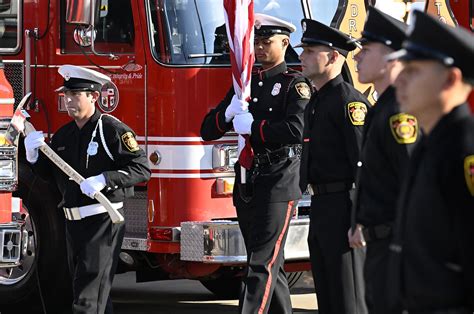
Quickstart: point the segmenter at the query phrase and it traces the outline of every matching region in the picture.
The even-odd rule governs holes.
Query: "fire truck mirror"
[[[66,22],[71,24],[88,25],[92,25],[94,20],[96,20],[99,16],[99,11],[101,17],[107,14],[107,4],[103,5],[102,2],[105,0],[67,0],[66,11]]]
[[[95,40],[97,32],[98,31],[94,30],[92,26],[78,25],[75,29],[73,34],[74,42],[78,45],[82,47],[87,47],[91,46],[92,40]]]
[[[11,6],[11,0],[0,0],[0,12],[4,12],[10,10]]]

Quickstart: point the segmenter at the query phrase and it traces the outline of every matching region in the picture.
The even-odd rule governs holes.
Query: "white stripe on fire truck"
[[[212,170],[212,153],[213,145],[148,145],[147,148],[148,154],[157,151],[161,157],[161,162],[157,165],[151,165],[152,170]]]
[[[1,98],[0,101],[0,105],[7,104],[13,104],[15,103],[15,99],[13,98]]]
[[[183,173],[152,173],[151,177],[154,178],[210,178],[231,177],[235,177],[234,173],[191,173],[187,174]]]
[[[150,136],[146,138],[145,136],[136,136],[137,141],[143,142],[147,139],[148,141],[165,142],[204,142],[204,140],[200,137],[160,137]],[[219,139],[212,141],[214,142],[233,141],[237,141],[237,136],[226,136]]]

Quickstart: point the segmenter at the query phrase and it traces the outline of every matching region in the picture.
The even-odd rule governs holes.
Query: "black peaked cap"
[[[452,27],[442,22],[430,15],[420,11],[415,11],[412,22],[408,29],[408,37],[403,43],[403,49],[395,52],[388,57],[391,58],[399,58],[403,60],[420,60],[427,59],[436,60],[449,67],[453,66],[457,67],[462,71],[464,79],[468,80],[472,84],[474,84],[474,67],[473,63],[474,57],[474,35],[469,31],[461,27]]]
[[[339,51],[339,52],[345,56],[347,56],[348,52],[353,50],[357,47],[356,43],[351,41],[348,35],[334,28],[317,21],[309,19],[303,19],[301,22],[304,33],[300,43],[294,47],[303,47],[315,45],[324,45]]]
[[[369,7],[361,38],[358,41],[362,44],[369,42],[376,42],[381,43],[395,50],[398,50],[402,48],[402,43],[406,38],[406,33],[407,25],[391,16],[373,7]]]

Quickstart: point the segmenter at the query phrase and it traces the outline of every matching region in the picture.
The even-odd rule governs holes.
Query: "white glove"
[[[35,132],[30,132],[25,138],[24,143],[26,151],[26,158],[29,163],[34,164],[38,160],[39,154],[38,149],[43,145],[45,145],[43,133],[42,131],[33,131]]]
[[[237,95],[234,95],[230,103],[225,112],[225,118],[226,122],[230,122],[236,115],[241,114],[247,112],[249,104],[245,101],[238,99]]]
[[[98,175],[90,177],[81,182],[80,186],[82,193],[93,199],[94,199],[95,194],[102,190],[106,185],[105,178],[103,174]]]
[[[251,134],[251,127],[254,120],[252,114],[248,112],[245,113],[236,115],[233,120],[233,124],[235,132],[242,135],[245,134]]]

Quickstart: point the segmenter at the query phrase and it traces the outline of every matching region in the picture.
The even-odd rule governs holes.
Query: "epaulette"
[[[112,115],[104,113],[101,115],[104,116],[110,117],[117,121],[118,122],[122,123],[122,121],[116,117]]]

